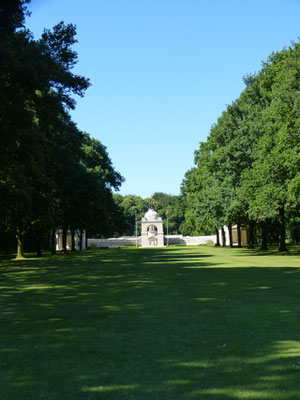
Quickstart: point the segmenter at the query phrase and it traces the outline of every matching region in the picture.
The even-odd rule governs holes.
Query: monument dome
[[[153,209],[149,209],[144,216],[144,217],[147,221],[151,221],[158,220],[159,216],[157,212],[154,210]]]

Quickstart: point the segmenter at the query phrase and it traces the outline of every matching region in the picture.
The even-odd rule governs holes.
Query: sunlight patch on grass
[[[38,257],[31,257],[25,256],[27,257],[14,258],[9,261],[16,262],[16,261],[19,262],[26,261],[27,263],[28,259],[30,261],[38,261],[42,260]],[[47,259],[48,258],[49,260],[49,257],[44,257],[43,260]]]
[[[107,306],[101,306],[101,308],[102,308],[109,311],[120,312],[122,311],[122,308],[117,306],[109,305],[105,305]]]
[[[246,360],[244,360],[248,363],[255,363],[253,364],[264,363],[270,361],[281,359],[296,357],[300,357],[300,342],[298,341],[279,341],[272,347],[274,347],[274,351],[273,353],[268,355],[268,356],[257,357]]]
[[[128,284],[132,284],[133,282],[133,284],[140,283],[155,283],[155,281],[151,280],[132,280],[134,281],[129,281],[125,282]]]
[[[281,380],[284,381],[285,378],[282,376],[278,375],[275,375],[271,376],[267,376],[258,378],[262,381],[270,382],[275,381],[277,382]]]
[[[101,276],[93,277],[93,279],[113,279],[123,278],[127,278],[127,276],[125,275],[105,275]],[[88,279],[92,279],[91,277],[88,277]]]
[[[206,361],[194,361],[190,362],[181,362],[174,364],[179,367],[197,368],[207,368],[212,367],[212,363],[210,363]]]
[[[17,352],[20,350],[17,348],[4,348],[6,349],[2,348],[4,349],[0,349],[0,352],[3,353],[8,353],[13,352],[11,353]]]
[[[86,292],[81,292],[83,293],[78,293],[78,296],[92,296],[93,294],[94,293]]]
[[[137,384],[124,385],[120,384],[122,385],[103,386],[86,387],[81,389],[81,391],[86,392],[107,392],[111,391],[128,390],[132,390],[137,388],[140,386]]]
[[[272,352],[267,355],[262,355],[257,357],[245,358],[242,359],[234,357],[229,357],[224,360],[225,362],[235,364],[241,363],[246,364],[262,364],[273,361],[282,359],[281,360],[294,357],[299,359],[299,369],[300,367],[300,342],[296,341],[279,341],[274,344]],[[270,366],[270,368],[281,370],[285,370],[285,367],[277,366]]]
[[[124,307],[128,310],[141,310],[143,307],[142,308],[141,304],[126,304]]]
[[[277,352],[277,356],[280,357],[300,357],[300,341],[278,341],[274,346]]]
[[[22,287],[22,291],[33,290],[42,290],[51,289],[54,287],[50,285],[38,284],[34,284],[36,285],[26,286]]]
[[[270,390],[272,389],[263,390],[243,389],[243,390],[232,388],[222,388],[218,389],[197,390],[192,392],[191,395],[193,396],[206,395],[204,394],[211,395],[217,395],[221,399],[228,398],[244,400],[247,399],[264,400],[264,399],[268,400],[293,399],[300,395],[300,391],[293,391],[285,392],[287,391]]]
[[[217,299],[215,298],[195,298],[196,301],[204,301],[202,302],[209,301],[217,301]]]

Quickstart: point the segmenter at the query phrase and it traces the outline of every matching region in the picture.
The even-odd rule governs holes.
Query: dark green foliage
[[[30,0],[1,0],[0,17],[0,35],[7,35],[13,33],[16,29],[24,26],[25,15],[29,15],[27,9],[26,4],[30,3]]]
[[[119,194],[114,194],[113,196],[116,206],[121,210],[122,218],[123,222],[119,228],[115,233],[118,235],[131,236],[136,234],[136,222],[137,224],[137,234],[140,235],[141,231],[141,219],[147,210],[150,203],[150,199],[142,199],[140,196],[130,195],[123,196]]]
[[[156,205],[156,210],[159,214],[163,220],[164,224],[165,231],[166,230],[166,226],[167,212],[168,214],[168,230],[169,234],[178,234],[182,233],[182,225],[184,221],[184,211],[183,207],[182,196],[171,195],[159,192],[157,192],[152,195],[152,197]]]
[[[246,87],[239,98],[226,109],[211,130],[206,143],[202,143],[199,150],[195,154],[195,168],[187,173],[182,189],[186,206],[186,228],[192,232],[202,230],[207,226],[216,227],[237,224],[257,229],[258,223],[262,230],[262,247],[266,247],[265,238],[270,236],[266,232],[273,224],[277,225],[279,247],[282,252],[286,250],[285,240],[287,231],[293,241],[298,242],[300,194],[300,138],[299,134],[300,108],[299,94],[300,90],[300,69],[299,65],[300,53],[300,42],[271,56],[258,74],[244,78]],[[255,245],[249,232],[250,245]],[[293,228],[286,231],[286,223]]]
[[[114,217],[115,205],[112,199],[112,189],[117,190],[123,181],[122,176],[114,170],[106,149],[100,142],[81,132],[71,120],[66,110],[75,107],[74,95],[82,96],[89,85],[89,79],[73,74],[71,70],[77,61],[77,55],[72,48],[76,40],[76,29],[74,25],[61,22],[51,30],[45,30],[40,40],[34,40],[31,34],[23,26],[26,13],[26,0],[10,1],[1,2],[0,15],[0,128],[1,133],[0,156],[0,220],[2,235],[7,238],[0,242],[4,249],[10,247],[12,234],[18,237],[18,255],[22,257],[25,234],[37,238],[37,252],[41,254],[41,242],[49,246],[50,231],[56,228],[85,229],[91,232],[95,230],[106,232],[116,223]]]

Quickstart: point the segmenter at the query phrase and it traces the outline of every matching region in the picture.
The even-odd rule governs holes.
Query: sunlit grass
[[[126,390],[135,389],[140,385],[136,385],[132,384],[130,385],[123,385],[105,386],[90,387],[84,388],[81,390],[84,392],[104,392],[115,391]]]
[[[49,257],[13,261],[2,258],[0,266],[0,399],[18,399],[124,399],[128,400],[203,399],[207,400],[272,399],[300,399],[300,265],[299,248],[293,247],[289,254],[281,255],[275,250],[265,252],[200,246],[196,247],[172,247],[164,249],[110,249]]]

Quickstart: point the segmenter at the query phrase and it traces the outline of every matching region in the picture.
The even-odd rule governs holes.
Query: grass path
[[[19,399],[23,400],[48,399],[70,400],[77,399],[151,400],[180,399],[228,400],[249,399],[300,399],[300,263],[299,250],[284,256],[274,251],[263,253],[239,249],[200,247],[171,247],[167,249],[110,249],[56,257],[21,261],[2,261],[0,267],[0,400]]]

